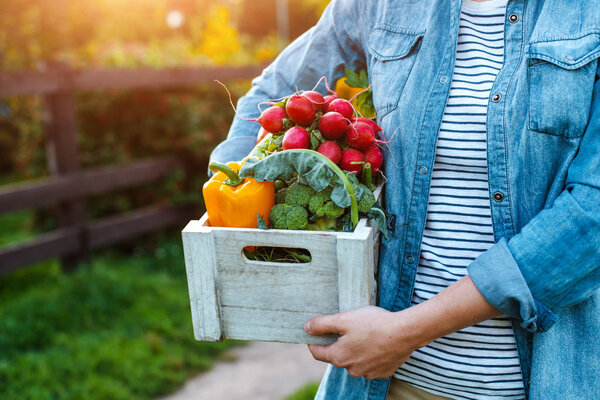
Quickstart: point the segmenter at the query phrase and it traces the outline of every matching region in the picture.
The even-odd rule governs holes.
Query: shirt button
[[[513,13],[509,15],[509,20],[511,23],[515,23],[518,22],[519,18],[517,14]]]
[[[411,256],[407,256],[406,259],[406,263],[408,264],[412,264],[414,262],[414,258]]]
[[[441,76],[440,79],[440,83],[444,84],[445,83],[448,81],[448,76]]]
[[[427,168],[425,166],[421,166],[419,170],[419,173],[422,175],[426,175],[427,173]]]
[[[502,192],[495,192],[493,195],[494,200],[498,202],[501,202],[503,200],[504,196]]]
[[[500,102],[501,99],[501,95],[497,93],[498,94],[494,94],[492,98],[492,101],[496,103]]]

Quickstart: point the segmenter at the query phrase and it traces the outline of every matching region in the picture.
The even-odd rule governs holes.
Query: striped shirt
[[[494,243],[487,172],[486,135],[487,106],[494,81],[503,64],[504,50],[504,25],[507,0],[493,0],[482,2],[464,0],[461,14],[455,67],[450,90],[439,133],[432,177],[426,224],[423,235],[420,259],[415,282],[412,304],[418,304],[429,299],[451,284],[467,274],[467,266]],[[395,373],[395,377],[429,392],[455,399],[524,399],[522,376],[513,329],[507,317],[503,316],[479,323],[439,339],[416,351]]]

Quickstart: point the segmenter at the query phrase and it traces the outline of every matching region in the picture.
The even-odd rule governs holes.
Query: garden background
[[[181,225],[92,252],[74,271],[64,271],[58,260],[49,260],[0,276],[0,400],[151,399],[171,392],[193,375],[209,369],[227,348],[241,343],[198,343],[193,338],[180,236]],[[215,67],[263,65],[274,58],[283,45],[313,25],[328,2],[324,0],[30,0],[4,0],[0,2],[0,71],[44,70],[56,65],[79,69],[114,67],[123,68]],[[160,155],[176,156],[185,165],[158,182],[85,199],[86,218],[92,220],[154,204],[193,204],[199,217],[203,212],[201,188],[206,178],[205,155],[226,136],[233,114],[226,92],[217,84],[206,84],[183,89],[155,90],[107,90],[76,93],[77,137],[80,167],[84,169],[120,164]],[[23,181],[46,177],[50,175],[42,96],[35,95],[0,98],[0,190]],[[9,247],[58,227],[52,207],[0,214],[0,247]],[[226,82],[235,98],[242,94],[251,86],[249,80]],[[281,26],[282,16],[277,17],[277,5],[287,4],[288,24]],[[314,386],[305,391],[310,398]]]

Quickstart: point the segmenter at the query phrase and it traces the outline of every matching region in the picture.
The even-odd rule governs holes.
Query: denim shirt
[[[468,267],[468,273],[483,296],[513,321],[525,386],[530,399],[600,399],[600,292],[596,290],[600,285],[600,88],[599,75],[600,39],[600,0],[509,0],[505,25],[505,62],[492,88],[488,105],[487,130],[488,175],[495,244]],[[391,241],[381,243],[378,305],[389,310],[398,311],[410,306],[425,221],[437,136],[448,95],[453,70],[461,4],[461,0],[333,0],[316,26],[295,41],[253,82],[253,88],[238,102],[238,113],[246,117],[257,116],[257,102],[284,96],[296,90],[311,88],[323,74],[332,82],[343,75],[344,66],[368,69],[378,121],[389,137],[396,133],[385,154],[386,191],[384,204],[393,217]],[[318,393],[317,399],[385,399],[390,379],[351,378],[345,370],[329,366]],[[241,158],[254,146],[259,124],[235,118],[228,139],[215,149],[211,157],[222,162]]]

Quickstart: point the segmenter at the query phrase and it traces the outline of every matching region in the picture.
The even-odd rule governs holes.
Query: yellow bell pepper
[[[365,91],[366,88],[356,88],[348,86],[344,77],[342,77],[336,82],[335,91],[339,97],[349,100],[354,97],[360,93]],[[351,104],[358,109],[357,100],[355,97]],[[364,117],[370,118],[374,118],[375,116],[374,114],[368,115],[363,114]]]
[[[245,161],[224,164],[212,161],[208,166],[216,174],[203,185],[203,195],[210,225],[224,227],[257,228],[257,213],[268,225],[268,215],[275,202],[275,192],[273,182],[260,182],[251,177],[243,179],[238,176],[238,172]]]

